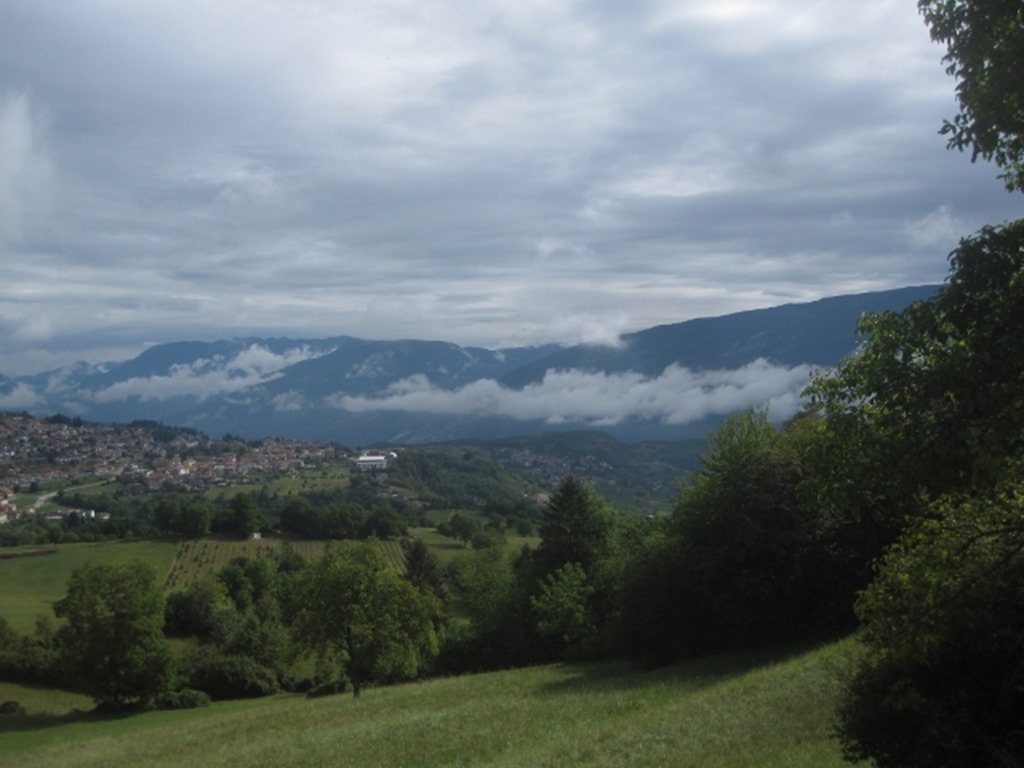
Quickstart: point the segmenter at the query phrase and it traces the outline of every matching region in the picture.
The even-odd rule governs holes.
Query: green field
[[[111,768],[182,766],[413,766],[488,766],[505,768],[659,766],[706,768],[825,768],[846,765],[830,735],[839,671],[848,665],[856,647],[849,641],[783,660],[734,656],[696,661],[656,671],[639,671],[622,664],[560,665],[446,679],[367,690],[359,700],[346,695],[310,700],[294,695],[219,704],[200,710],[149,713],[126,718],[102,719],[80,715],[38,715],[35,703],[28,715],[0,718],[0,765],[7,767],[92,766]],[[17,687],[5,686],[0,697],[19,698]]]
[[[266,478],[254,483],[235,483],[226,487],[217,487],[207,490],[204,495],[210,500],[229,499],[238,493],[256,493],[264,490],[273,495],[286,496],[307,492],[330,491],[348,487],[350,483],[350,468],[344,464],[328,466],[304,470],[296,475],[288,474],[281,474],[275,477]]]
[[[108,542],[0,549],[0,613],[18,633],[31,634],[38,616],[52,617],[52,603],[64,596],[68,578],[74,569],[88,562],[121,563],[139,559],[153,566],[159,579],[168,590],[183,588],[207,575],[215,574],[237,557],[275,557],[286,543],[281,539],[238,540],[207,538],[177,542],[171,539],[124,542]],[[378,542],[385,557],[398,573],[405,573],[404,553],[398,540]],[[288,541],[287,546],[309,561],[322,553],[328,541]],[[453,544],[460,551],[467,551],[461,545]],[[440,537],[442,544],[452,540]]]
[[[151,565],[157,573],[159,579],[164,579],[170,571],[175,558],[177,544],[170,540],[143,540],[138,541],[66,544],[50,547],[0,548],[0,612],[19,633],[31,633],[38,616],[53,616],[51,603],[64,596],[68,578],[74,569],[88,562],[119,563],[141,560]]]

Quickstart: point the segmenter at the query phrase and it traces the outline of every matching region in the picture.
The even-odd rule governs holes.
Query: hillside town
[[[140,491],[156,490],[169,485],[197,491],[242,480],[255,481],[272,474],[293,473],[313,466],[347,460],[347,453],[338,446],[277,438],[252,441],[227,436],[218,441],[196,431],[164,426],[155,422],[138,422],[126,425],[91,423],[61,416],[41,419],[22,413],[0,413],[0,518],[7,519],[18,513],[11,500],[16,494],[34,491],[62,482],[87,482],[91,480],[115,480]]]

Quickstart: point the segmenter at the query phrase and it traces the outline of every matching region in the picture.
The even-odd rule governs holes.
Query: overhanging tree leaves
[[[89,564],[75,570],[69,579],[67,595],[53,605],[55,614],[66,621],[57,634],[62,662],[84,692],[90,695],[101,705],[120,707],[140,703],[168,688],[173,672],[172,659],[162,632],[164,620],[164,598],[151,567],[141,562],[119,565]]]
[[[873,507],[894,519],[917,513],[922,492],[933,497],[946,492],[988,487],[1003,474],[1003,463],[1024,447],[1024,326],[1024,220],[987,228],[961,242],[951,256],[951,277],[933,299],[916,303],[902,312],[868,316],[861,325],[867,340],[858,354],[846,360],[837,370],[816,380],[807,392],[840,440],[835,446],[847,449],[841,461],[834,461],[836,497],[864,508]]]
[[[920,0],[918,6],[929,27],[933,39],[946,45],[947,72],[957,78],[956,92],[961,112],[943,125],[942,133],[949,136],[949,147],[961,150],[971,148],[973,160],[980,156],[993,161],[1006,172],[1001,177],[1009,190],[1024,190],[1024,30],[1024,6],[1017,0]]]

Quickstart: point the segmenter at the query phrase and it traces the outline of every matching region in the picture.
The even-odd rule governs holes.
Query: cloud
[[[504,387],[492,380],[480,380],[453,391],[437,387],[421,374],[391,385],[381,397],[361,397],[339,394],[327,399],[329,406],[358,414],[377,411],[505,417],[523,421],[543,421],[549,424],[584,424],[594,427],[610,427],[632,419],[653,420],[670,425],[683,425],[714,415],[722,415],[750,407],[768,406],[773,418],[786,419],[800,408],[800,393],[810,380],[810,366],[781,367],[759,360],[737,370],[693,371],[672,364],[658,377],[646,377],[636,373],[590,373],[577,370],[548,371],[542,381],[517,390]]]
[[[8,393],[0,393],[0,410],[20,410],[29,409],[42,403],[42,398],[30,387],[23,383],[17,383]]]
[[[924,216],[907,224],[905,228],[907,238],[914,247],[921,248],[945,248],[950,251],[956,244],[959,238],[966,234],[962,223],[956,220],[951,207],[947,205],[942,205]]]
[[[554,337],[568,344],[581,344],[589,346],[601,346],[621,349],[624,343],[621,337],[630,327],[629,317],[623,312],[608,311],[604,313],[597,313],[586,315],[556,316],[551,323],[551,330]]]
[[[0,93],[0,243],[20,240],[34,221],[40,219],[47,209],[54,180],[54,168],[45,147],[45,121],[32,107],[28,94],[24,92]]]
[[[912,2],[716,0],[514,4],[504,0],[422,6],[411,2],[329,3],[318,0],[170,0],[81,2],[4,0],[0,30],[0,326],[8,373],[37,371],[40,361],[100,360],[111,349],[141,351],[147,342],[258,336],[428,338],[479,346],[551,343],[614,343],[622,333],[664,323],[852,292],[942,281],[947,269],[945,235],[1019,215],[991,168],[947,151],[936,129],[952,110],[954,86]]]
[[[278,377],[280,370],[296,363],[322,355],[325,352],[314,352],[308,346],[297,347],[277,355],[261,345],[253,344],[228,361],[222,358],[200,359],[188,364],[173,365],[168,374],[146,377],[135,377],[116,383],[93,394],[93,399],[100,404],[137,398],[143,401],[153,400],[161,401],[180,396],[191,396],[203,401],[214,396],[238,392],[256,384],[268,382]]]

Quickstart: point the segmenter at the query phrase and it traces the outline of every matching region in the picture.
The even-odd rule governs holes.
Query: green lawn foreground
[[[385,766],[396,767],[479,766],[535,768],[650,766],[717,768],[825,768],[845,765],[830,730],[840,674],[851,662],[858,646],[849,640],[780,661],[761,663],[742,655],[695,661],[656,671],[639,671],[623,664],[560,665],[453,678],[367,690],[359,700],[346,695],[310,700],[294,695],[219,704],[200,710],[149,713],[117,719],[22,716],[0,718],[0,765],[6,767],[95,766],[103,768],[181,766]]]

